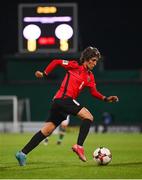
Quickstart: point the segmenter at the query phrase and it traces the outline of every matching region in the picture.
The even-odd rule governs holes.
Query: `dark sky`
[[[0,5],[1,27],[1,47],[0,49],[1,55],[8,54],[13,54],[17,52],[18,40],[17,36],[18,28],[17,5],[20,3],[43,3],[54,2],[52,3],[61,2],[78,2],[78,16],[79,38],[79,47],[81,50],[87,46],[96,46],[101,52],[105,58],[105,65],[107,69],[142,69],[142,59],[141,55],[142,49],[142,40],[141,36],[142,32],[142,6],[140,5],[140,1],[135,1],[131,2],[126,0],[121,1],[121,0],[97,0],[87,1],[83,0],[77,1],[45,1],[23,0],[14,0],[17,2],[4,2],[4,6]]]

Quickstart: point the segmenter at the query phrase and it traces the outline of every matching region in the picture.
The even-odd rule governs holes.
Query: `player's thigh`
[[[78,113],[77,116],[83,120],[85,119],[89,119],[89,120],[93,121],[94,117],[93,119],[93,116],[87,108],[83,107]]]
[[[62,110],[59,103],[57,103],[55,102],[57,101],[53,102],[51,108],[49,112],[48,117],[46,121],[47,122],[52,122],[56,127],[60,125],[62,122],[63,121],[67,118],[67,114]]]

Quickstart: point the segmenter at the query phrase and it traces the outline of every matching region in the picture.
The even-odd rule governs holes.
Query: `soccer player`
[[[70,115],[68,115],[66,119],[62,121],[59,127],[59,136],[57,141],[57,145],[60,145],[61,144],[66,132],[66,129],[70,121]],[[45,138],[43,142],[45,146],[46,145],[47,145],[49,140],[48,136],[47,138]]]
[[[58,66],[62,67],[66,70],[66,74],[63,80],[59,89],[53,98],[49,115],[49,117],[43,126],[31,139],[20,151],[16,153],[16,157],[19,163],[19,165],[24,166],[26,163],[26,158],[27,154],[31,152],[34,148],[38,146],[40,142],[50,135],[54,131],[56,127],[60,125],[63,120],[65,120],[68,114],[74,115],[79,117],[82,121],[79,132],[76,144],[72,146],[72,150],[76,153],[81,160],[85,162],[87,160],[85,156],[83,145],[88,134],[91,124],[94,120],[93,116],[87,108],[83,106],[76,100],[82,90],[86,87],[90,89],[90,94],[94,97],[106,102],[118,102],[118,97],[113,95],[108,97],[104,95],[97,90],[95,79],[92,71],[101,57],[100,53],[98,49],[94,47],[88,47],[82,51],[79,63],[74,60],[69,60],[71,61],[66,60],[58,59],[60,60],[55,59],[45,68],[43,72],[41,71],[36,71],[34,75],[38,78],[42,78],[46,77],[50,73]]]

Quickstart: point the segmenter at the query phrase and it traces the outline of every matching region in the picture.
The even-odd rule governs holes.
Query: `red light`
[[[55,43],[55,38],[53,37],[40,37],[38,40],[38,44],[43,45],[54,45]]]

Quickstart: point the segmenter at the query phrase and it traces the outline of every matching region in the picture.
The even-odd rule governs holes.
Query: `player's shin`
[[[23,153],[26,154],[27,154],[35,148],[42,140],[46,138],[46,136],[40,131],[38,132],[37,132],[25,146],[22,150]]]
[[[83,144],[89,132],[89,131],[92,121],[88,119],[84,119],[80,127],[78,138],[77,143],[78,145],[83,146]]]

